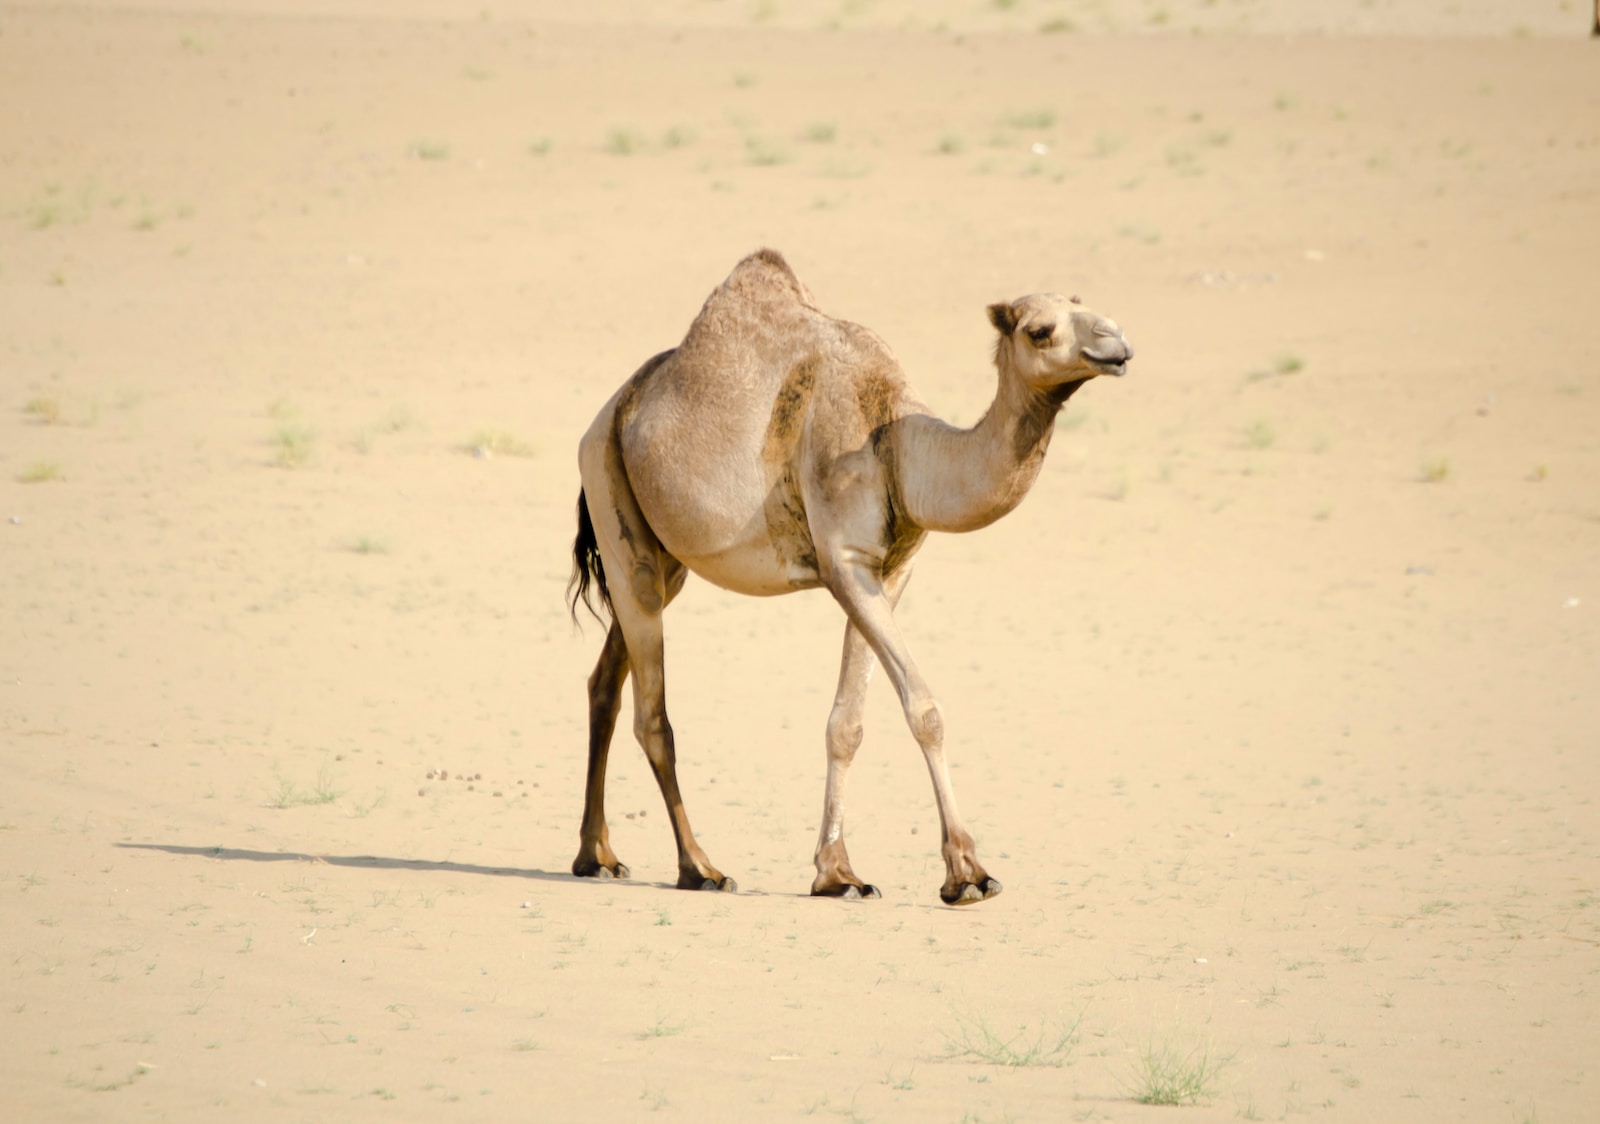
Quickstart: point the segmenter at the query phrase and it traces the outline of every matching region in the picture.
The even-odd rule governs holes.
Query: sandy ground
[[[1236,1119],[1571,1121],[1595,1119],[1600,988],[1600,54],[1584,3],[869,3],[489,4],[461,20],[442,2],[155,3],[0,6],[0,1080],[8,1120]],[[1139,352],[1131,373],[1072,400],[1034,494],[989,531],[929,541],[899,618],[944,707],[958,795],[1004,895],[967,911],[938,904],[937,822],[923,764],[882,681],[850,792],[851,855],[884,901],[815,902],[808,889],[842,616],[825,594],[749,601],[694,581],[667,618],[672,710],[695,829],[740,894],[679,893],[662,803],[624,721],[612,764],[612,835],[632,882],[573,880],[590,670],[601,633],[565,617],[577,436],[622,378],[680,333],[736,259],[761,244],[782,249],[828,310],[877,329],[935,408],[968,425],[994,390],[985,303],[1044,289],[1075,292],[1122,323]],[[1193,1080],[1194,1108],[1139,1104],[1163,1057]]]

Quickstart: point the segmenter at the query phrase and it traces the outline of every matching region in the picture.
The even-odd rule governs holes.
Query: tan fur
[[[591,682],[590,776],[575,874],[617,877],[628,873],[610,849],[603,809],[605,763],[624,678],[634,673],[635,730],[663,790],[678,845],[680,887],[732,888],[694,841],[678,790],[672,734],[665,710],[661,616],[689,570],[735,592],[761,596],[825,587],[848,615],[840,680],[827,731],[828,775],[813,894],[878,896],[852,872],[843,841],[843,781],[860,739],[865,686],[876,661],[882,661],[930,771],[941,820],[945,902],[964,904],[994,895],[1001,887],[982,867],[955,805],[943,752],[943,724],[937,703],[916,668],[891,615],[927,531],[966,531],[987,525],[1016,507],[1036,479],[1061,405],[1084,381],[1101,373],[1119,374],[1132,354],[1115,323],[1053,293],[992,306],[999,383],[995,401],[977,426],[960,430],[934,417],[914,394],[887,345],[868,329],[824,315],[780,254],[764,249],[744,259],[706,302],[679,347],[650,361],[603,407],[579,445],[584,494],[610,593],[614,621]]]

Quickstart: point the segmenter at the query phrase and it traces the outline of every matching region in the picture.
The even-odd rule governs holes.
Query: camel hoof
[[[600,880],[627,879],[630,874],[629,868],[619,861],[612,866],[607,866],[597,862],[589,862],[575,861],[572,868],[573,875],[580,878],[592,878]]]
[[[688,873],[681,877],[677,887],[681,889],[712,892],[737,892],[737,884],[733,878],[725,876],[719,878],[703,877],[696,873]]]
[[[1003,888],[996,878],[985,876],[980,883],[962,883],[952,892],[948,889],[941,889],[941,899],[951,906],[961,906],[973,904],[998,895]]]
[[[836,898],[844,900],[876,900],[881,898],[882,894],[876,886],[870,884],[838,883],[819,887],[815,885],[811,891],[811,896]]]

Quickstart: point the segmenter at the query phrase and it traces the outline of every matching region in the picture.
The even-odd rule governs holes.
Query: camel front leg
[[[841,558],[833,567],[829,588],[885,668],[899,696],[909,729],[921,748],[932,780],[941,823],[941,851],[948,872],[939,896],[949,905],[966,905],[993,897],[1002,890],[1000,882],[988,875],[977,858],[975,844],[957,810],[943,749],[944,729],[939,706],[916,667],[893,616],[893,605],[873,560],[865,556]]]
[[[862,881],[852,870],[843,837],[845,777],[864,736],[862,722],[868,685],[877,659],[859,629],[847,620],[837,691],[826,729],[828,763],[823,816],[815,858],[817,873],[810,893],[815,896],[831,896],[853,899],[882,897],[877,887]],[[891,606],[896,605],[911,573],[907,565],[885,582],[885,593]]]

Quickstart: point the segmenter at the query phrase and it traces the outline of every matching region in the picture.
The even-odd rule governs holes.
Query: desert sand
[[[1578,0],[721,2],[451,5],[439,0],[106,0],[0,8],[0,1093],[6,1120],[1103,1120],[1583,1121],[1600,1097],[1600,45]],[[1138,352],[1126,378],[1090,384],[1063,413],[1043,475],[1022,508],[983,533],[930,538],[898,618],[943,707],[958,799],[1003,895],[965,910],[939,904],[938,825],[925,766],[880,675],[849,794],[850,854],[881,902],[808,898],[842,615],[825,593],[745,600],[693,579],[666,619],[671,709],[695,832],[738,894],[679,892],[663,803],[623,716],[611,763],[611,834],[631,881],[573,879],[586,744],[585,682],[604,630],[566,615],[578,435],[641,361],[678,341],[708,291],[757,246],[780,248],[829,312],[873,327],[942,415],[971,425],[994,393],[987,303],[1042,290],[1076,294],[1120,322]],[[1147,1106],[1164,1062],[1188,1108]]]

